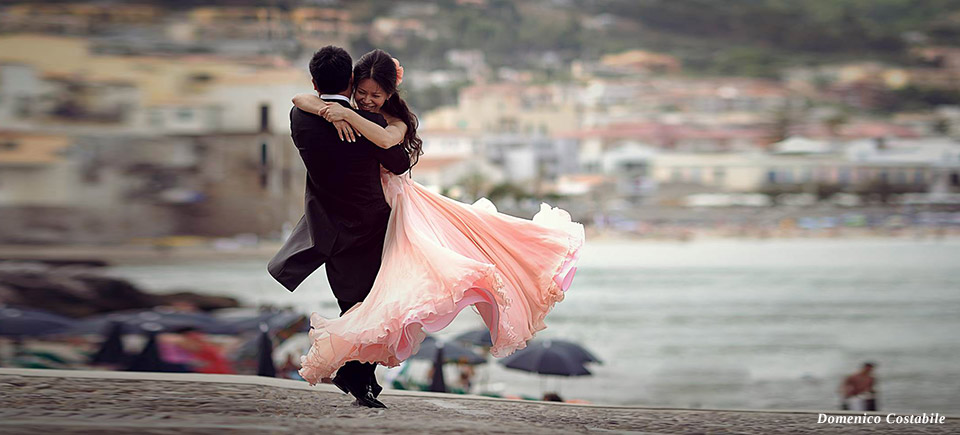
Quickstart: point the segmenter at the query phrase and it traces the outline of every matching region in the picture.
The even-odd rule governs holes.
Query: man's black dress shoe
[[[378,397],[381,392],[383,389],[381,386],[376,383],[375,379],[370,381],[372,382],[369,386],[374,397]]]
[[[369,385],[356,389],[351,389],[349,384],[343,379],[338,376],[333,378],[333,383],[342,391],[353,395],[356,399],[355,404],[374,408],[388,408],[383,403],[378,400],[373,392],[373,387]],[[378,394],[382,387],[377,386]]]
[[[368,390],[363,396],[357,397],[357,401],[359,405],[374,408],[387,408],[387,406],[381,402],[374,396],[372,392]]]

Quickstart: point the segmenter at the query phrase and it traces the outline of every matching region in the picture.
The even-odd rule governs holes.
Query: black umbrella
[[[106,329],[111,323],[118,322],[122,324],[122,332],[126,334],[138,334],[152,332],[144,328],[145,325],[159,326],[159,331],[169,332],[189,327],[206,332],[219,326],[218,320],[206,313],[181,312],[153,309],[149,310],[123,311],[90,317],[78,323],[71,332],[78,334],[89,334],[98,333]]]
[[[466,359],[466,363],[471,365],[482,364],[488,362],[482,357],[477,355],[470,350],[459,344],[454,342],[447,342],[442,344],[445,362],[452,363],[460,362],[461,358]],[[427,336],[421,344],[418,352],[410,357],[414,359],[418,359],[435,360],[438,352],[438,340],[431,336]]]
[[[489,330],[485,328],[469,331],[461,334],[455,337],[456,341],[463,343],[487,347],[492,347],[492,342]]]
[[[534,340],[528,344],[528,348],[532,346],[542,347],[549,346],[555,351],[560,351],[571,357],[581,363],[595,363],[602,364],[602,362],[581,345],[571,341],[559,339],[549,339],[547,340]]]
[[[269,329],[268,324],[264,323],[260,326],[261,332],[258,345],[258,376],[272,377],[276,377],[276,370],[273,358],[273,345],[269,333]]]
[[[435,356],[434,360],[432,381],[430,387],[430,392],[437,392],[446,393],[447,391],[445,383],[443,371],[444,359],[444,344],[441,342],[437,342],[435,348]]]
[[[582,376],[591,374],[583,365],[581,359],[584,355],[572,351],[566,346],[552,346],[551,340],[545,340],[541,342],[532,342],[525,348],[501,360],[500,363],[509,368],[547,375],[572,376]]]
[[[70,330],[77,321],[44,311],[39,310],[7,307],[0,307],[0,336],[35,336],[60,333]]]
[[[118,364],[125,363],[129,357],[124,350],[122,341],[123,329],[122,323],[118,322],[114,322],[109,325],[103,342],[100,348],[91,360],[91,364]]]
[[[300,331],[305,332],[309,330],[309,323],[304,315],[290,311],[260,311],[240,316],[224,317],[216,317],[216,324],[205,329],[204,332],[216,334],[237,334],[258,331],[262,324],[266,324],[269,331],[272,332],[288,328],[302,322]]]

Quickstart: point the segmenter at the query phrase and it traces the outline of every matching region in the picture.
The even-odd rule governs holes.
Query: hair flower
[[[403,76],[403,72],[404,72],[403,68],[400,64],[399,60],[395,58],[391,58],[395,64],[397,73],[397,76],[396,83],[398,87],[402,82]]]

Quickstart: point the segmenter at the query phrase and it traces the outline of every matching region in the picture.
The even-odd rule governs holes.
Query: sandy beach
[[[351,433],[434,434],[457,432],[484,433],[725,433],[737,434],[810,433],[944,434],[960,432],[960,416],[947,417],[944,424],[819,424],[817,411],[698,410],[587,405],[508,400],[482,397],[386,390],[380,396],[390,409],[359,408],[330,384],[311,387],[302,382],[246,376],[11,369],[0,369],[0,432],[14,434],[45,433],[72,434],[99,432],[152,434],[197,433]],[[830,415],[844,415],[838,411],[829,411]]]

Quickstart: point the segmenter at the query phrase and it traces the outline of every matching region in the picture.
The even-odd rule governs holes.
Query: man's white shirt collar
[[[344,101],[348,103],[350,102],[350,99],[343,95],[337,94],[322,94],[321,93],[320,98],[324,100],[331,100],[331,99]]]

